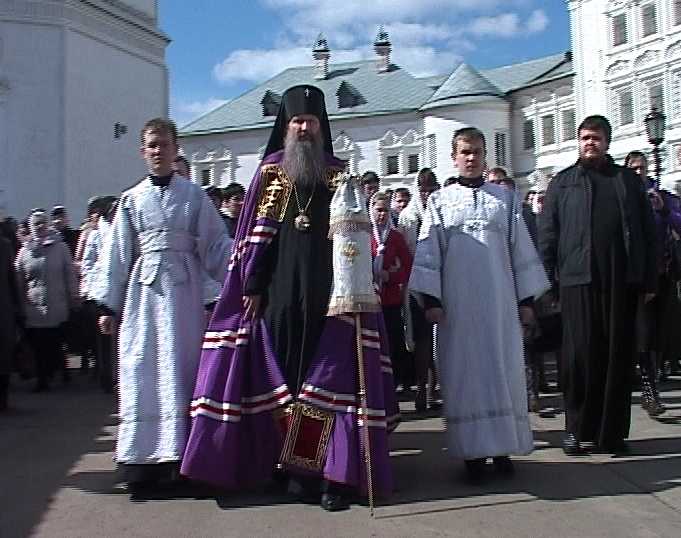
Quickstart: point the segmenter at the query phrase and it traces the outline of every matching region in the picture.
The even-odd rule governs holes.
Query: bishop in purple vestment
[[[355,320],[350,315],[327,316],[333,280],[332,243],[329,237],[330,201],[345,163],[333,156],[329,124],[322,91],[312,86],[295,86],[283,94],[281,107],[264,158],[249,188],[237,228],[232,257],[220,299],[204,339],[202,357],[192,404],[192,426],[181,472],[190,478],[234,489],[269,481],[282,461],[282,449],[286,436],[277,417],[293,402],[300,402],[333,418],[328,431],[320,436],[328,441],[325,451],[318,451],[319,467],[284,465],[285,474],[309,493],[321,494],[321,506],[330,511],[345,507],[348,492],[367,494],[367,480],[360,427],[363,423],[359,397]],[[399,420],[382,318],[376,313],[361,313],[361,326],[374,490],[385,496],[392,490],[387,435]],[[303,425],[296,449],[310,449]]]

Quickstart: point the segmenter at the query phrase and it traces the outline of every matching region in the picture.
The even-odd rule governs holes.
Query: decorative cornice
[[[671,45],[666,49],[665,55],[666,59],[671,59],[676,57],[680,55],[681,53],[681,41],[677,41]]]
[[[624,60],[620,60],[615,62],[608,67],[606,71],[606,78],[613,78],[622,74],[630,70],[631,66],[630,62]]]
[[[148,25],[154,27],[156,26],[156,17],[153,16],[141,10],[139,10],[119,0],[98,0],[99,3],[109,4],[114,9],[127,14],[135,19],[144,21]]]
[[[119,0],[62,0],[77,9],[81,6],[88,6],[92,9],[100,11],[120,21],[138,28],[153,35],[158,39],[165,40],[167,44],[171,40],[158,29],[155,18],[140,10],[135,9]]]
[[[0,20],[5,20],[37,24],[50,24],[69,27],[87,34],[91,32],[147,54],[154,58],[156,62],[163,61],[166,46],[170,41],[168,37],[157,29],[151,17],[141,12],[142,18],[136,19],[138,11],[117,0],[57,0],[47,1],[25,0],[3,0],[0,4]]]
[[[634,68],[637,69],[658,61],[660,59],[661,55],[660,51],[656,50],[647,50],[642,54],[637,57],[634,61]]]

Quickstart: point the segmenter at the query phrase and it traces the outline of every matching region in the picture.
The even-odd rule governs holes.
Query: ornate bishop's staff
[[[334,284],[330,302],[328,316],[353,313],[356,337],[360,409],[358,415],[358,424],[362,426],[361,430],[367,481],[367,490],[371,516],[374,517],[374,495],[369,426],[369,414],[364,359],[361,313],[379,312],[380,306],[373,282],[371,250],[371,227],[366,208],[365,197],[360,193],[358,179],[347,175],[342,175],[331,203],[329,238],[333,238],[333,256]]]
[[[355,320],[358,363],[359,393],[363,423],[362,431],[364,440],[364,455],[367,477],[367,483],[368,497],[371,517],[374,517],[374,498],[372,468],[370,443],[368,407],[366,387],[366,382],[364,370],[363,345],[362,339],[361,314],[355,313]]]

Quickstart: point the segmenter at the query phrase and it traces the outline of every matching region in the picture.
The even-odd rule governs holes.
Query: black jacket
[[[592,185],[584,168],[578,163],[556,175],[550,183],[545,197],[543,211],[537,218],[538,234],[538,249],[550,279],[558,280],[561,287],[589,284],[591,280],[591,237]],[[652,211],[643,183],[632,170],[618,165],[608,156],[608,165],[600,173],[611,177],[615,184],[622,221],[622,226],[627,256],[627,281],[647,292],[655,292],[655,235]]]

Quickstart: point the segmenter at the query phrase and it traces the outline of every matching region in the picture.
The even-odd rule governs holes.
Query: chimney
[[[315,79],[320,80],[328,79],[330,51],[329,49],[326,38],[320,33],[314,45],[313,51],[313,58],[315,62]]]
[[[374,50],[377,56],[376,62],[377,70],[380,73],[389,72],[391,63],[390,57],[392,46],[387,32],[382,25],[379,29],[377,36],[374,42]]]

